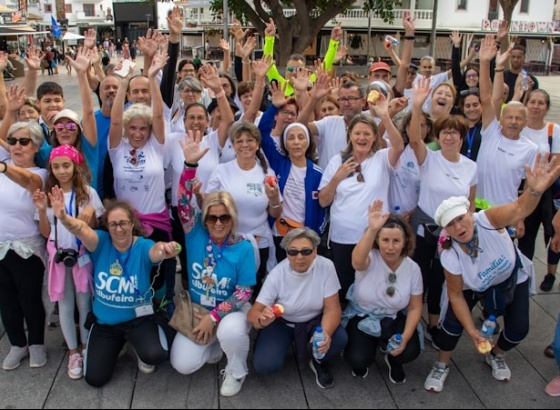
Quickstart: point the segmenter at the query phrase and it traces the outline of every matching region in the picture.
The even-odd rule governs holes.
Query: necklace
[[[229,235],[228,235],[221,246],[219,252],[217,256],[214,255],[213,244],[212,238],[209,238],[208,243],[206,247],[207,253],[204,263],[206,270],[206,275],[202,276],[202,280],[206,285],[206,297],[209,297],[210,291],[214,287],[215,283],[213,276],[214,270],[216,266],[218,261],[220,260],[229,240]]]

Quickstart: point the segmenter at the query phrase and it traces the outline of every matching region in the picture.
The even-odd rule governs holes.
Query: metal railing
[[[342,13],[338,14],[334,19],[368,19],[368,13],[361,9],[349,9]],[[433,12],[430,8],[430,10],[414,10],[413,12],[416,20],[431,20],[433,16]],[[404,9],[397,9],[393,11],[394,15],[395,21],[401,20],[405,11],[409,11]],[[297,13],[295,9],[284,9],[284,16],[289,17],[293,16]],[[383,20],[379,13],[374,13],[371,17]],[[317,10],[313,10],[310,14],[313,18],[319,13]]]

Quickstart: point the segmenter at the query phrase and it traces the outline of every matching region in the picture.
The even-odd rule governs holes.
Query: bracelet
[[[543,192],[541,191],[531,191],[533,190],[529,191],[531,195],[537,197],[541,196]]]
[[[505,69],[503,68],[497,68],[493,71],[496,72],[504,72]]]
[[[188,168],[196,168],[200,165],[198,163],[194,164],[190,163],[187,163],[185,160],[184,162],[184,166]]]
[[[254,84],[254,87],[263,87],[264,89],[264,84]]]
[[[0,173],[6,173],[7,171],[7,165],[5,161],[0,161],[0,165],[1,163],[4,167],[2,171]]]
[[[217,99],[225,96],[225,91],[222,90],[222,91],[216,94],[215,93],[215,98]]]
[[[281,207],[282,205],[283,204],[279,203],[275,205],[270,204],[270,208],[273,209],[277,209]]]
[[[414,35],[406,36],[405,34],[404,39],[407,40],[415,40],[415,36]]]
[[[251,63],[251,61],[249,61],[247,62],[242,60],[242,64],[250,65]]]

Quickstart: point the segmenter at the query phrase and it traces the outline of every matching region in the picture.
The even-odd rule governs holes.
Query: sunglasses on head
[[[464,96],[473,95],[480,95],[479,93],[479,89],[477,88],[474,88],[470,89],[461,90],[460,95],[464,97]]]
[[[78,129],[78,125],[77,124],[72,122],[69,122],[65,124],[63,123],[58,123],[54,125],[54,129],[59,132],[61,132],[65,129],[72,132],[77,130]]]
[[[223,224],[229,223],[232,220],[231,215],[227,214],[222,214],[224,215],[207,215],[206,220],[206,222],[211,224],[215,224],[219,221]]]
[[[312,254],[314,249],[304,248],[300,250],[296,249],[289,249],[285,252],[290,256],[296,256],[301,253],[304,256],[308,256]]]
[[[364,177],[362,173],[361,166],[361,164],[358,164],[355,170],[355,171],[357,174],[357,181],[362,183],[365,182]]]
[[[8,145],[15,146],[19,141],[19,143],[21,146],[25,146],[29,145],[32,141],[32,140],[33,139],[24,137],[19,139],[14,137],[9,136],[11,137],[7,137],[6,141]]]
[[[390,297],[392,297],[395,293],[395,287],[393,286],[396,282],[397,278],[395,273],[394,272],[390,272],[387,279],[391,286],[387,287],[386,292],[386,294]]]

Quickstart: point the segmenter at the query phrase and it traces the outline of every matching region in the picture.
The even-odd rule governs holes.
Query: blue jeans
[[[551,344],[559,370],[560,370],[560,313],[559,313],[557,322],[555,330],[554,338],[552,344]]]

